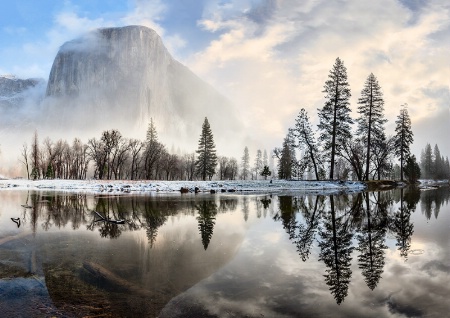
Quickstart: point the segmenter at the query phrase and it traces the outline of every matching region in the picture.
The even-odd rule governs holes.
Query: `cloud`
[[[191,57],[187,64],[196,72],[211,82],[244,109],[247,114],[251,114],[253,133],[262,136],[271,144],[280,143],[300,108],[304,107],[310,112],[310,116],[317,122],[316,109],[323,106],[323,86],[336,57],[340,57],[347,67],[352,94],[352,108],[356,110],[358,98],[366,77],[372,72],[376,75],[384,92],[386,116],[390,122],[387,127],[389,133],[393,133],[393,124],[402,104],[408,103],[413,123],[428,117],[430,109],[436,110],[448,107],[448,103],[434,92],[449,92],[449,69],[447,60],[450,52],[448,41],[436,41],[449,36],[450,10],[448,4],[435,2],[422,6],[414,11],[396,0],[369,2],[287,1],[259,1],[255,3],[230,1],[224,5],[212,0],[205,7],[203,17],[198,23],[199,27],[218,35],[205,49]]]
[[[121,20],[121,23],[125,25],[142,25],[151,28],[157,32],[161,36],[165,36],[165,31],[159,22],[163,19],[164,14],[167,9],[167,5],[160,0],[148,1],[140,0],[136,0],[134,4],[134,8],[131,12],[126,14]]]

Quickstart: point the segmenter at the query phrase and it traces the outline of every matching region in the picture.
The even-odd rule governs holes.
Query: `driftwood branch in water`
[[[125,222],[126,221],[122,219],[120,220],[113,220],[107,219],[100,214],[100,213],[96,211],[92,211],[99,217],[100,217],[100,220],[96,220],[93,222],[98,222],[103,221],[116,224],[124,224]]]

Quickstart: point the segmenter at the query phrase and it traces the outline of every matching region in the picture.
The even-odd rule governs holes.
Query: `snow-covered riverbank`
[[[349,181],[345,182],[335,181],[297,181],[275,180],[271,182],[269,180],[247,181],[238,180],[234,181],[154,181],[144,180],[140,181],[96,180],[40,180],[34,181],[22,179],[11,179],[7,180],[0,180],[0,190],[6,190],[10,189],[21,190],[47,190],[71,192],[98,193],[109,193],[113,194],[126,193],[180,193],[182,188],[184,192],[216,193],[241,192],[264,192],[269,193],[285,191],[296,191],[312,193],[319,193],[339,192],[343,191],[348,192],[361,191],[367,187],[363,182],[357,182]]]

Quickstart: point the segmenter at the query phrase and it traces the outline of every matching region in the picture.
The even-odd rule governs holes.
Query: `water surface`
[[[134,317],[139,316],[158,317],[445,317],[450,310],[447,300],[450,294],[450,203],[449,187],[423,191],[413,189],[338,195],[225,195],[113,196],[44,192],[0,191],[0,310],[8,316],[38,317],[47,316],[81,317],[86,316]]]

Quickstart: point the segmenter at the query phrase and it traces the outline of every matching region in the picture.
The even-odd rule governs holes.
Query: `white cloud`
[[[140,0],[136,0],[134,4],[134,10],[126,15],[120,20],[123,25],[141,25],[154,29],[162,38],[165,34],[165,31],[158,21],[162,20],[162,19],[167,8],[166,4],[159,0],[149,1]]]
[[[219,6],[216,1],[210,1],[198,26],[219,36],[204,49],[188,60],[188,65],[201,76],[209,81],[243,108],[251,119],[252,133],[272,143],[279,143],[301,107],[308,108],[313,121],[316,117],[316,109],[323,105],[323,85],[336,57],[340,57],[347,67],[352,94],[352,107],[356,109],[357,101],[365,79],[372,72],[377,76],[385,95],[386,115],[389,120],[388,133],[392,133],[393,124],[402,104],[408,103],[413,124],[429,116],[429,112],[448,107],[448,103],[429,92],[449,90],[449,60],[450,48],[448,43],[436,41],[433,36],[437,34],[441,37],[449,34],[450,12],[448,5],[436,3],[423,7],[420,12],[413,12],[397,1],[387,0],[373,2],[361,1],[340,2],[318,1],[268,1],[248,7],[249,2],[238,6],[236,1],[229,1],[227,6]],[[269,7],[271,10],[256,10],[262,6]],[[417,145],[418,150],[425,145]]]

